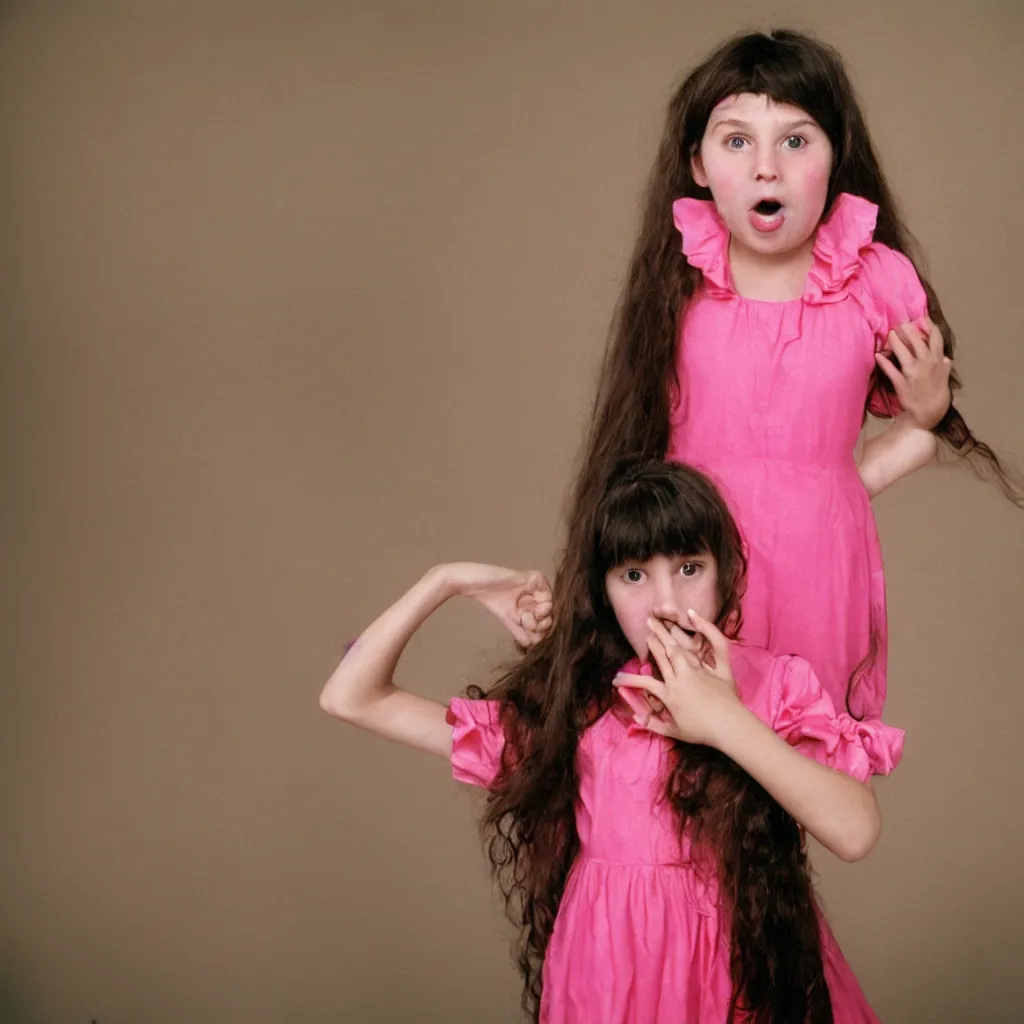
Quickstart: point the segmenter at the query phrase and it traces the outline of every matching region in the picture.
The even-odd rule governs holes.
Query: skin
[[[474,598],[500,620],[520,643],[533,643],[550,628],[552,600],[550,585],[541,572],[523,572],[471,562],[436,566],[379,617],[363,632],[332,674],[320,695],[320,707],[328,714],[393,741],[448,759],[451,752],[451,729],[446,720],[446,706],[398,688],[393,678],[400,656],[414,633],[434,612],[454,596]]]
[[[695,182],[709,190],[730,233],[729,266],[737,293],[746,298],[768,301],[786,301],[801,297],[811,264],[815,232],[825,212],[834,151],[824,130],[800,107],[775,103],[763,95],[742,94],[726,98],[714,108],[698,150],[690,159]],[[858,470],[871,498],[932,460],[938,445],[932,431],[949,408],[951,360],[943,355],[941,333],[926,319],[919,324],[905,323],[889,334],[884,351],[899,358],[899,368],[886,353],[876,357],[880,371],[891,379],[904,410],[882,435],[865,442]],[[766,197],[782,203],[779,213],[769,217],[757,214],[755,206]]]
[[[646,562],[628,562],[611,570],[606,574],[605,587],[609,602],[626,639],[642,661],[648,661],[649,620],[654,619],[678,620],[681,609],[693,608],[712,619],[718,613],[717,566],[711,555],[667,556],[658,555]]]
[[[814,234],[825,212],[833,154],[827,135],[806,112],[797,107],[774,103],[764,96],[743,94],[725,99],[714,108],[697,153],[692,158],[691,169],[697,183],[711,191],[717,209],[730,232],[730,267],[737,292],[744,297],[776,301],[800,298],[811,262]],[[781,210],[771,218],[753,212],[763,198],[781,202]]]
[[[869,495],[873,497],[901,478],[929,463],[935,457],[938,443],[933,431],[950,405],[951,395],[949,382],[953,361],[944,355],[942,334],[926,317],[919,323],[906,323],[889,334],[885,352],[875,355],[879,368],[893,383],[896,396],[904,411],[895,417],[890,427],[864,444],[858,471]],[[893,353],[899,361],[898,367],[887,353]]]
[[[717,746],[759,781],[823,845],[845,861],[865,857],[878,838],[882,822],[872,788],[801,755],[746,709],[737,697],[728,659],[729,642],[709,621],[717,611],[717,598],[713,598],[715,566],[710,555],[681,557],[662,556],[610,572],[608,595],[624,633],[640,657],[654,657],[664,681],[642,676],[619,675],[618,684],[644,688],[655,700],[656,711],[644,725],[653,732]],[[401,690],[393,681],[400,655],[416,630],[445,602],[455,596],[472,597],[531,643],[550,627],[551,591],[543,575],[466,562],[433,568],[366,629],[326,683],[319,706],[328,714],[391,740],[448,759],[453,739],[444,704]],[[688,602],[702,606],[709,618],[687,608]],[[682,625],[703,635],[688,636]],[[698,562],[704,567],[697,573],[690,568]]]

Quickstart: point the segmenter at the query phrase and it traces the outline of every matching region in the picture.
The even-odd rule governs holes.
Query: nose
[[[679,623],[682,610],[679,603],[678,596],[670,578],[658,580],[653,596],[653,600],[650,614],[657,618]]]
[[[775,181],[778,177],[778,165],[777,154],[774,148],[761,146],[757,151],[757,158],[755,168],[755,176],[757,181]]]

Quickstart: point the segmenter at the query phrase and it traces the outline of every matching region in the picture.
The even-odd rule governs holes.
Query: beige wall
[[[962,407],[981,435],[1024,462],[1020,175],[1023,13],[1018,0],[708,4],[692,2],[462,3],[21,2],[0,7],[0,445],[4,670],[0,714],[4,814],[0,856],[0,1020],[14,1024],[256,1024],[260,1022],[515,1022],[519,992],[474,830],[475,796],[451,784],[444,765],[345,730],[319,713],[315,698],[347,638],[432,562],[462,556],[549,568],[599,352],[635,230],[636,206],[670,87],[698,55],[735,28],[784,23],[815,29],[848,57],[888,169],[961,339]],[[1023,514],[960,471],[930,469],[877,502],[890,579],[892,654],[890,720],[909,729],[905,765],[879,788],[887,829],[876,854],[854,867],[818,855],[823,891],[845,950],[886,1022],[1016,1021],[1024,1004],[1021,854]],[[508,649],[482,613],[453,605],[413,642],[404,668],[412,687],[441,699],[477,679]]]

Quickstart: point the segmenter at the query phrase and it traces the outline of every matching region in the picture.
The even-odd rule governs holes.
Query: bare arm
[[[677,626],[653,620],[648,645],[663,679],[632,675],[618,677],[617,683],[646,689],[664,705],[665,714],[651,716],[641,724],[652,731],[689,742],[712,746],[726,754],[761,784],[811,835],[842,860],[851,861],[865,857],[876,843],[881,829],[881,815],[871,786],[823,765],[794,749],[739,701],[729,665],[729,641],[713,624],[691,612],[690,625],[708,638],[714,655],[713,664],[703,663],[696,654],[700,647]]]
[[[855,861],[868,855],[880,835],[882,822],[877,800],[869,784],[863,784],[841,772],[820,764],[796,750],[738,701],[721,718],[718,737],[714,745],[755,778],[794,819],[831,852],[845,861]]]
[[[943,418],[951,402],[950,379],[952,361],[944,355],[942,334],[926,317],[919,321],[906,323],[889,333],[886,350],[876,355],[877,369],[889,379],[903,410],[885,431],[865,443],[859,467],[860,476],[870,497],[874,497],[900,479],[921,468],[933,459],[937,450],[937,440],[932,431]]]
[[[539,572],[523,572],[472,563],[457,563],[435,567],[378,618],[361,635],[329,678],[320,696],[320,706],[328,714],[393,741],[446,758],[451,754],[451,729],[446,720],[446,705],[408,692],[395,685],[394,676],[400,657],[412,636],[436,610],[452,596],[472,596],[496,615],[522,644],[535,642],[550,626],[551,594],[546,578]]]
[[[388,739],[447,758],[451,751],[451,730],[446,721],[446,705],[404,691],[395,684],[393,676],[402,652],[415,632],[453,593],[439,566],[429,572],[365,630],[332,674],[320,695],[320,706],[328,714]]]
[[[899,414],[885,431],[865,442],[858,470],[863,483],[870,497],[874,497],[899,480],[931,462],[937,452],[937,440],[933,432],[916,426],[910,416],[905,412]]]

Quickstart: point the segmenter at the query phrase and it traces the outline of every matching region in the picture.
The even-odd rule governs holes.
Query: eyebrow
[[[749,130],[751,128],[751,124],[740,119],[732,118],[726,118],[713,123],[712,130],[716,130],[721,127],[732,127]],[[800,128],[807,126],[821,128],[812,118],[803,118],[801,119],[787,123],[783,127],[784,133],[790,133]]]

